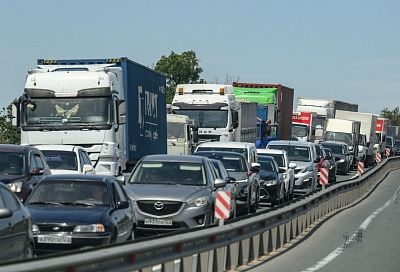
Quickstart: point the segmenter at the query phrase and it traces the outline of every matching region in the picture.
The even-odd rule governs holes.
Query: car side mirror
[[[287,171],[283,168],[279,168],[279,173],[285,173]]]
[[[0,219],[8,218],[12,216],[13,214],[12,210],[11,210],[7,208],[0,208]]]
[[[92,165],[86,164],[83,166],[83,170],[82,170],[84,174],[87,174],[88,172],[92,172],[94,169]]]
[[[119,113],[118,120],[118,124],[120,124],[121,125],[126,123],[126,105],[125,100],[119,100],[117,101],[118,109],[118,115]]]
[[[295,169],[297,166],[297,164],[292,162],[290,163],[289,164],[289,168]]]
[[[129,208],[129,204],[128,201],[121,201],[117,203],[116,208],[116,209],[120,210],[118,209],[125,209]]]
[[[232,177],[229,176],[225,178],[226,182],[229,183],[235,183],[236,181],[236,179]]]
[[[38,168],[34,168],[30,173],[32,175],[43,175],[44,173],[44,169],[39,167]]]
[[[217,178],[214,183],[214,187],[217,188],[225,187],[227,183],[227,181],[222,179]]]

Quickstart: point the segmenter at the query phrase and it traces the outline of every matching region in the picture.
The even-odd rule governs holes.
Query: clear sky
[[[385,107],[392,109],[400,105],[400,0],[281,0],[239,1],[211,0],[195,1],[181,0],[155,1],[151,0],[135,1],[70,0],[66,1],[16,1],[2,1],[0,11],[0,78],[1,86],[0,107],[6,106],[15,98],[22,94],[27,69],[35,67],[37,58],[59,59],[126,57],[148,66],[154,65],[162,55],[167,55],[172,51],[179,53],[188,50],[195,50],[204,71],[200,77],[210,82],[225,83],[226,76],[237,78],[242,82],[269,83],[279,83],[295,89],[295,97],[330,98],[359,104],[359,111],[378,113]]]

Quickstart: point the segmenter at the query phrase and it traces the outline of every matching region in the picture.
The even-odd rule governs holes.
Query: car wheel
[[[256,193],[255,200],[253,205],[250,204],[250,213],[255,213],[257,210],[259,202],[259,188]]]
[[[24,259],[29,259],[34,257],[35,255],[34,251],[34,247],[32,243],[30,243],[26,246],[24,254]]]

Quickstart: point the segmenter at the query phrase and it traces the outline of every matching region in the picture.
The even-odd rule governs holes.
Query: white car
[[[259,157],[265,155],[273,157],[278,165],[279,168],[285,170],[285,173],[283,174],[285,186],[285,198],[287,199],[291,199],[294,197],[294,193],[295,177],[294,170],[297,166],[297,164],[290,161],[288,157],[287,152],[284,150],[272,149],[257,149],[257,153]]]
[[[52,174],[95,174],[94,168],[87,153],[83,147],[71,145],[37,145],[36,147],[42,152],[48,165],[49,165]]]

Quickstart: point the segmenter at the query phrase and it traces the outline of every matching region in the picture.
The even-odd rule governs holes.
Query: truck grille
[[[179,211],[182,205],[182,202],[170,201],[149,200],[151,201],[138,201],[137,204],[140,210],[144,213],[145,213],[157,216],[163,216],[176,213]]]

